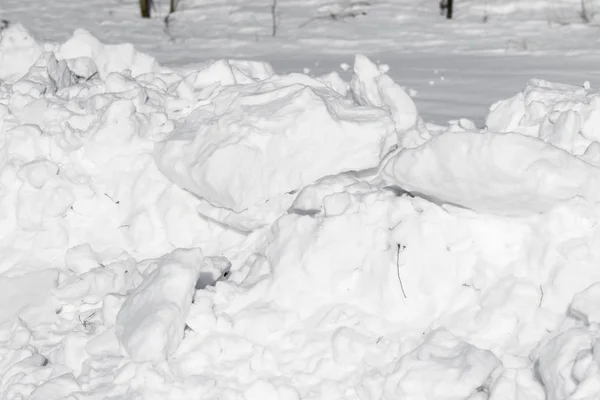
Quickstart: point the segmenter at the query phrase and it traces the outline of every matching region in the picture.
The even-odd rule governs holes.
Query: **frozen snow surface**
[[[424,122],[409,94],[388,76],[388,68],[358,55],[346,81],[336,72],[321,76],[279,75],[265,62],[223,60],[201,64],[190,70],[172,70],[128,45],[106,45],[82,29],[62,44],[38,43],[22,25],[14,24],[0,32],[0,394],[5,399],[188,399],[292,400],[301,399],[597,399],[600,395],[600,94],[584,83],[579,87],[532,79],[519,94],[491,106],[484,131],[465,118],[444,126]]]

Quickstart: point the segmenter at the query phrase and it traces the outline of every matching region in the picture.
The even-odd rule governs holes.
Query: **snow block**
[[[375,167],[396,143],[394,124],[387,111],[371,106],[359,106],[320,82],[291,75],[284,77],[277,77],[231,90],[221,90],[208,106],[201,106],[188,116],[183,126],[175,130],[167,140],[157,145],[156,158],[160,170],[172,181],[207,201],[212,205],[239,212],[312,183],[322,177],[352,170],[363,170]]]
[[[115,329],[120,343],[134,362],[158,362],[166,359],[175,352],[183,337],[185,323],[190,307],[202,264],[203,255],[201,249],[178,249],[156,261],[156,269],[145,278],[141,285],[132,291],[118,313]]]
[[[546,211],[559,204],[578,197],[594,202],[600,201],[600,194],[597,190],[600,180],[600,169],[538,139],[519,134],[502,134],[463,132],[459,133],[447,132],[432,139],[420,147],[413,149],[404,149],[384,167],[384,178],[391,184],[439,203],[453,204],[479,211],[507,215],[527,215]]]

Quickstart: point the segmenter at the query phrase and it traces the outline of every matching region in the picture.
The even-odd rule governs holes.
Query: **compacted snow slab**
[[[176,131],[158,150],[158,163],[168,176],[174,176],[174,180],[191,179],[184,187],[217,206],[240,212],[255,204],[303,187],[321,177],[351,170],[362,170],[375,167],[396,142],[395,131],[388,114],[382,110],[357,106],[319,81],[296,82],[287,78],[274,78],[239,89],[222,91],[210,104],[224,104],[222,109],[210,114],[203,108],[197,109],[185,119],[182,129]]]
[[[10,399],[171,399],[280,400],[363,399],[592,399],[599,396],[598,299],[600,236],[595,130],[596,93],[590,90],[536,81],[514,100],[504,101],[490,110],[489,130],[479,132],[465,119],[446,127],[423,123],[410,97],[388,77],[386,69],[358,55],[349,83],[334,73],[316,78],[300,74],[278,76],[268,63],[224,60],[200,65],[193,71],[174,73],[127,46],[106,46],[80,30],[64,45],[38,44],[17,24],[2,31],[0,45],[14,59],[0,58],[0,149],[0,300],[0,397]]]
[[[413,193],[425,196],[435,202],[454,204],[478,211],[514,215],[526,215],[547,211],[561,203],[578,198],[594,202],[600,201],[600,169],[574,156],[539,139],[515,133],[447,132],[435,137],[420,147],[403,150],[387,164],[384,174],[386,181]]]

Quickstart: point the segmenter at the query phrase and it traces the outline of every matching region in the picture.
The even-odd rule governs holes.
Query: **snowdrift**
[[[0,46],[0,356],[1,398],[279,399],[284,400],[336,398],[361,399],[591,399],[600,395],[598,348],[600,260],[599,192],[598,95],[588,88],[532,81],[521,94],[492,106],[485,131],[475,131],[469,122],[447,128],[425,124],[409,96],[369,59],[358,55],[349,83],[337,76],[277,75],[267,63],[220,60],[177,74],[127,45],[107,46],[82,30],[64,44],[39,44],[19,25],[1,31]]]

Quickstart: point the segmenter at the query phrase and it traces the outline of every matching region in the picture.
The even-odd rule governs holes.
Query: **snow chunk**
[[[321,213],[325,207],[324,200],[332,195],[340,195],[344,197],[361,189],[371,189],[370,185],[366,182],[362,181],[352,173],[346,173],[333,176],[324,177],[313,184],[307,186],[300,191],[290,209],[299,214],[307,214],[309,215]],[[332,199],[326,201],[331,207]]]
[[[354,71],[354,75],[350,85],[354,96],[360,104],[385,108],[389,108],[398,132],[403,132],[415,126],[418,120],[418,112],[415,104],[407,93],[399,86],[375,64],[363,55],[357,55],[355,60]]]
[[[58,89],[70,86],[74,84],[76,80],[74,75],[68,67],[67,63],[63,60],[57,60],[54,54],[55,53],[47,52],[42,54],[29,71],[20,81],[28,81],[39,84],[45,89],[53,93]],[[45,90],[40,91],[44,94]]]
[[[250,61],[246,62],[230,60],[219,60],[196,72],[191,73],[186,77],[185,82],[195,89],[203,89],[214,85],[225,86],[240,84],[247,84],[255,82],[257,80],[264,80],[274,75],[274,71],[268,63],[262,62],[254,62]]]
[[[600,393],[600,368],[597,360],[599,345],[594,346],[592,333],[582,328],[571,328],[559,334],[542,348],[537,365],[537,370],[544,386],[549,400],[556,400],[570,398],[586,398],[586,396],[573,396],[579,388],[585,391],[587,386],[588,395]],[[590,394],[589,389],[594,389]]]
[[[179,249],[156,261],[155,270],[147,276],[141,285],[132,291],[118,313],[115,329],[118,339],[134,362],[143,362],[147,361],[158,362],[166,359],[175,352],[183,337],[185,323],[199,275],[203,257],[200,249],[193,249],[187,250]]]
[[[600,139],[597,127],[600,120],[600,100],[597,93],[589,93],[589,89],[584,86],[577,86],[554,83],[537,79],[533,79],[528,82],[524,90],[511,98],[497,102],[490,107],[490,112],[486,119],[486,124],[489,130],[500,132],[516,132],[540,138],[546,142],[576,155],[585,154],[586,150]],[[595,163],[599,163],[600,159],[594,156]]]
[[[387,380],[385,386],[386,398],[402,398],[449,399],[466,398],[479,391],[486,391],[487,382],[491,375],[501,364],[492,352],[480,349],[460,340],[447,331],[441,329],[429,333],[422,344],[417,349],[401,358],[394,372]]]
[[[96,65],[100,77],[104,79],[112,72],[122,72],[126,70],[131,71],[131,75],[135,77],[146,73],[155,72],[160,72],[162,69],[154,58],[150,56],[135,50],[132,44],[107,45],[103,44],[89,32],[83,29],[79,29],[74,32],[72,37],[60,46],[56,52],[58,59],[73,59],[82,57],[86,57],[92,59]],[[89,70],[90,66],[85,69]]]
[[[35,41],[27,30],[20,24],[11,24],[10,26],[0,31],[0,80],[5,80],[10,83],[14,82],[21,78],[37,60],[43,51],[41,46]]]
[[[587,324],[596,323],[600,323],[600,283],[595,283],[583,291],[575,295],[570,307],[570,311],[578,318]]]
[[[324,176],[351,170],[362,170],[375,167],[396,142],[393,125],[386,111],[377,108],[357,106],[328,87],[314,80],[291,75],[286,77],[278,77],[232,90],[222,90],[207,107],[201,107],[189,115],[183,126],[175,130],[169,139],[157,146],[156,159],[161,170],[167,177],[180,186],[205,199],[212,205],[240,212],[252,206],[303,187]]]
[[[419,148],[403,150],[387,164],[384,170],[385,180],[413,193],[422,195],[436,202],[453,204],[479,211],[510,215],[525,215],[547,211],[558,204],[579,197],[595,202],[600,201],[600,195],[596,189],[600,183],[600,169],[540,140],[519,134],[503,134],[460,132],[447,132],[432,139]]]

